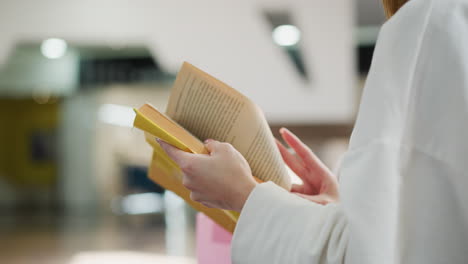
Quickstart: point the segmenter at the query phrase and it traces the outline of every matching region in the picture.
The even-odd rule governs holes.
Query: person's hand
[[[331,171],[318,159],[311,150],[292,133],[288,130],[284,128],[280,128],[280,133],[285,142],[295,151],[297,155],[292,154],[288,149],[277,140],[277,144],[281,154],[286,164],[302,179],[303,183],[302,185],[293,185],[291,191],[301,197],[320,204],[326,204],[340,201],[339,200],[338,181]]]
[[[209,140],[205,141],[205,146],[211,154],[192,154],[178,149],[161,140],[157,140],[168,156],[176,162],[184,173],[183,180],[183,185],[192,192],[189,198],[211,208],[218,208],[240,212],[242,209],[249,195],[257,184],[252,175],[249,165],[242,155],[231,145],[227,143],[223,143],[213,140]]]

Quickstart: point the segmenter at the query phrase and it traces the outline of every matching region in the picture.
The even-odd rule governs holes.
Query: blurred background
[[[77,264],[106,263],[196,263],[195,213],[173,194],[147,180],[147,169],[152,153],[141,132],[132,128],[132,108],[149,102],[161,110],[165,109],[170,87],[183,61],[188,61],[229,84],[254,100],[264,111],[275,134],[280,127],[286,126],[300,137],[332,168],[336,168],[340,157],[346,150],[359,104],[359,99],[370,64],[379,29],[385,19],[379,0],[240,0],[236,1],[218,0],[185,1],[181,0],[45,0],[37,1],[15,0],[0,0],[0,263],[54,263]]]

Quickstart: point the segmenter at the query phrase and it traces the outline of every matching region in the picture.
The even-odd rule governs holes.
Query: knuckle
[[[220,142],[216,140],[209,140],[206,144],[206,145],[215,146]]]
[[[224,142],[222,144],[221,142],[221,146],[220,149],[225,152],[227,153],[231,153],[234,152],[235,149],[234,148],[231,144]]]
[[[209,143],[214,146],[219,146],[221,143],[222,142],[215,140],[213,140]]]
[[[230,144],[225,142],[219,142],[219,147],[223,149],[225,149],[229,148]]]

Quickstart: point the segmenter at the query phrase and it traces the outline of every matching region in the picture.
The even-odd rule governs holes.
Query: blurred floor
[[[19,216],[4,215],[0,216],[0,263],[11,264],[80,264],[111,263],[115,264],[126,263],[194,263],[194,240],[193,229],[188,232],[186,245],[179,245],[189,247],[185,251],[189,258],[173,257],[167,257],[166,253],[170,250],[166,248],[166,230],[163,216],[159,215],[137,216],[108,216],[100,217],[92,216],[88,217],[84,216],[70,217],[37,214],[29,215],[23,214]]]

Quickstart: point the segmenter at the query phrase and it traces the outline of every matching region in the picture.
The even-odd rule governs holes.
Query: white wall
[[[359,26],[380,26],[386,20],[382,2],[381,0],[357,0],[356,3],[357,14],[358,22],[357,20]]]
[[[176,71],[183,61],[187,60],[213,74],[249,96],[263,108],[270,121],[285,123],[348,122],[353,119],[355,98],[354,39],[354,9],[353,0],[331,0],[321,1],[299,0],[282,1],[276,0],[202,0],[198,1],[180,0],[165,1],[161,0],[48,0],[38,1],[16,0],[1,0],[0,8],[0,62],[5,62],[8,52],[17,41],[26,40],[38,41],[48,37],[61,37],[74,43],[89,44],[129,45],[145,43],[169,71]],[[312,82],[306,83],[298,76],[285,53],[271,42],[271,31],[262,14],[263,9],[288,8],[294,16],[297,25],[303,30],[303,41],[300,46],[304,52],[305,60],[313,78]]]

